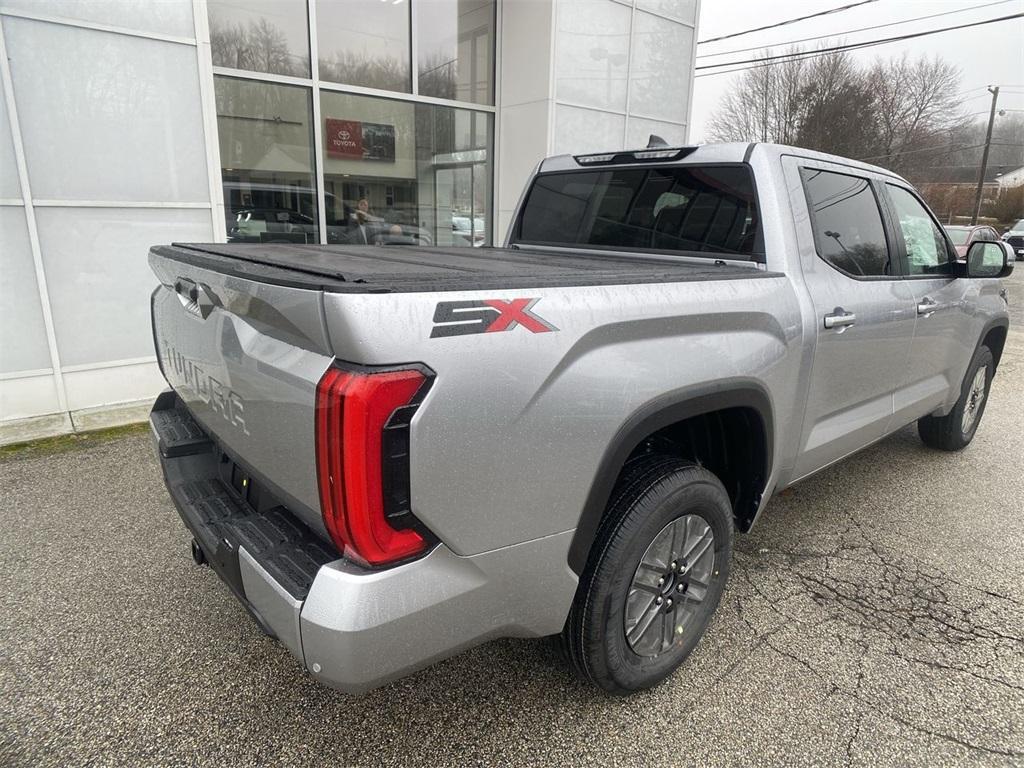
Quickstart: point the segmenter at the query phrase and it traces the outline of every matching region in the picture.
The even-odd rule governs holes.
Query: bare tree
[[[799,94],[804,85],[804,62],[798,58],[783,60],[781,64],[750,69],[744,72],[735,87],[724,95],[709,124],[709,133],[712,139],[719,141],[757,141],[783,143],[791,143],[795,140],[799,122]],[[795,47],[788,52],[795,57],[801,51]],[[763,55],[772,55],[769,49]]]
[[[868,86],[874,97],[873,110],[878,132],[878,156],[876,163],[898,171],[921,165],[927,159],[911,157],[927,147],[934,146],[949,137],[949,131],[964,122],[958,94],[960,77],[958,68],[936,57],[930,59],[923,57],[913,62],[905,55],[887,61],[877,60],[867,73]]]
[[[741,141],[767,141],[805,146],[818,150],[855,157],[870,157],[873,162],[898,170],[912,169],[928,163],[930,155],[917,153],[948,140],[951,132],[964,123],[958,100],[959,72],[955,67],[937,58],[912,60],[905,56],[873,63],[866,71],[858,67],[848,52],[832,52],[811,57],[794,46],[776,64],[746,70],[723,96],[709,123],[709,134],[714,140]]]
[[[802,107],[800,124],[795,144],[812,149],[853,157],[869,155],[875,144],[876,121],[872,110],[873,98],[865,78],[847,52],[835,52],[811,60],[799,99]]]
[[[985,216],[997,219],[1002,226],[1009,227],[1017,221],[1024,218],[1024,186],[1017,186],[1000,190],[996,198],[988,203],[985,212]]]

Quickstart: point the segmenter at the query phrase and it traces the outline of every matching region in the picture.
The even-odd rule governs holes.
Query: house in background
[[[1001,191],[1005,189],[1015,188],[1024,185],[1024,166],[1013,170],[1001,173],[996,176],[995,180]]]

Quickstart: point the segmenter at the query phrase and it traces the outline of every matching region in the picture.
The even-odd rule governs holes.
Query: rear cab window
[[[534,180],[514,231],[514,242],[521,244],[656,253],[673,253],[764,262],[764,250],[752,171],[747,165],[690,165],[652,168],[623,167],[552,172],[539,175]]]
[[[810,212],[810,218],[816,251],[819,257],[848,276],[859,278],[896,277],[878,201],[869,178],[815,168],[801,168],[800,172]]]

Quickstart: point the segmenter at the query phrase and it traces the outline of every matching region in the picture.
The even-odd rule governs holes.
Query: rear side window
[[[544,174],[535,178],[518,224],[517,242],[542,245],[595,247],[620,250],[682,252],[764,260],[753,179],[748,166],[679,166],[659,168],[620,168]]]
[[[892,273],[890,256],[877,199],[867,178],[802,167],[801,174],[811,214],[811,223],[817,253],[823,259],[842,271],[854,277],[888,276]]]

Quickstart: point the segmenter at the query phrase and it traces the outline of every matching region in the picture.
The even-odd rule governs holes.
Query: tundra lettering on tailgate
[[[183,390],[190,391],[228,422],[239,428],[244,434],[249,435],[244,418],[244,402],[238,394],[224,385],[174,348],[168,340],[164,338],[163,371],[169,382]]]
[[[558,330],[556,327],[536,314],[533,309],[540,298],[517,298],[509,300],[498,299],[439,302],[436,306],[433,318],[435,325],[431,333],[431,338],[508,331],[520,325],[532,333],[544,333]]]

